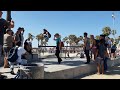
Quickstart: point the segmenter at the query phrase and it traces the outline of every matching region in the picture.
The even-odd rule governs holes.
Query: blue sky
[[[113,28],[113,24],[112,13],[114,11],[12,11],[12,18],[15,22],[15,26],[13,29],[13,30],[15,33],[18,27],[23,27],[25,28],[25,32],[24,36],[26,40],[27,37],[29,32],[36,36],[38,34],[42,33],[42,29],[46,28],[51,34],[52,36],[49,41],[48,45],[55,45],[55,41],[53,39],[54,34],[57,33],[61,34],[62,38],[69,35],[70,34],[76,34],[74,35],[79,36],[83,35],[84,32],[88,32],[88,34],[98,35],[102,33],[102,28],[106,26],[111,26],[109,27]],[[117,35],[115,36],[119,36],[120,34],[120,13],[119,11],[115,11],[115,16],[116,16],[114,29],[118,30],[117,31]],[[37,41],[35,38],[33,41],[33,47],[37,47]],[[6,18],[6,11],[4,11],[3,18]]]

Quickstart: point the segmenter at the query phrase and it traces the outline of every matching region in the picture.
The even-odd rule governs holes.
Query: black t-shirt
[[[5,19],[0,19],[0,45],[3,45],[3,41],[4,35],[6,32],[6,30],[8,26],[9,25]]]

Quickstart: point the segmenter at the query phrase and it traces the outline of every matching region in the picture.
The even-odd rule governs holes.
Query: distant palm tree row
[[[83,41],[83,36],[76,37],[78,36],[72,34],[70,35],[69,35],[63,38],[63,42],[67,44],[67,47],[69,43],[70,46],[74,44],[74,45],[78,45],[80,41]],[[115,31],[117,30],[111,30],[111,28],[109,27],[104,27],[102,30],[103,34],[107,36],[111,35],[111,33],[114,37],[115,38],[110,38],[112,42],[116,42],[118,44],[120,40],[120,36],[119,35],[116,39],[116,36],[115,36],[117,32]],[[32,41],[35,37],[36,38],[38,42],[38,47],[40,43],[41,47],[43,45],[47,45],[47,42],[49,41],[45,41],[44,38],[43,34],[41,33],[35,36],[30,33],[28,35],[28,39],[29,37]],[[94,37],[97,39],[99,39],[99,35],[98,35]]]
[[[35,36],[30,33],[28,33],[28,37],[32,42],[34,38],[36,38],[38,42],[38,46],[41,45],[41,46],[45,45],[46,46],[48,41],[45,40],[43,34],[41,33]]]
[[[112,34],[114,38],[111,38],[112,43],[113,42],[117,42],[115,43],[118,44],[120,40],[120,36],[116,37],[115,34],[116,36],[117,32],[116,30],[112,30],[111,28],[107,26],[108,27],[104,27],[102,30],[103,34],[107,36],[111,35]]]

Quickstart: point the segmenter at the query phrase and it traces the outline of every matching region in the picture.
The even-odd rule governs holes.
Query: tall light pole
[[[113,11],[112,15],[113,23],[112,33],[115,39],[116,39],[115,36],[116,32],[115,27],[115,16]]]
[[[7,11],[7,13],[6,20],[9,21],[10,24],[11,20],[11,11]],[[10,27],[7,28],[12,29]]]

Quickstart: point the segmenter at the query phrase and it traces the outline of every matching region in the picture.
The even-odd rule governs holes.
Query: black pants
[[[59,55],[60,53],[60,51],[58,47],[56,47],[56,51],[55,55],[57,56],[58,60],[58,62],[62,61],[62,60]]]
[[[107,62],[108,58],[106,57],[105,56],[104,63],[104,70],[107,70],[108,66],[107,67]]]
[[[85,50],[85,54],[87,59],[87,63],[91,62],[90,61],[89,50]]]

